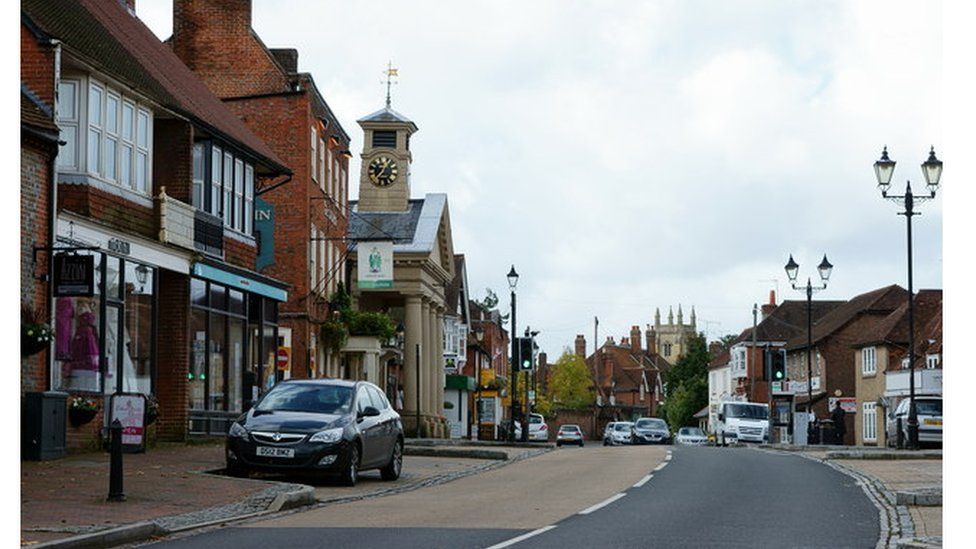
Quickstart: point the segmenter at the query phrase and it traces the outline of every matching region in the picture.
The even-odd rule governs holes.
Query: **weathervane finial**
[[[392,77],[398,77],[398,68],[394,68],[392,65],[392,61],[388,61],[388,66],[384,73],[386,76],[386,107],[390,109],[391,103],[391,93],[390,95],[391,84],[395,84],[397,83],[392,81]]]

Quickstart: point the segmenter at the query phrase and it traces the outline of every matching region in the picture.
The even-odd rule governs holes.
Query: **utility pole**
[[[753,360],[747,360],[747,374],[749,381],[749,393],[748,397],[750,401],[753,396],[752,392],[754,388],[753,378],[751,373],[749,371],[749,365],[755,358],[757,345],[757,329],[758,305],[754,303],[753,312],[752,348],[750,352],[751,357]],[[754,367],[753,371],[757,371]]]

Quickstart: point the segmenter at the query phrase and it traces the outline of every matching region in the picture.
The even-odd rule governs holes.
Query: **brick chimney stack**
[[[586,356],[586,343],[585,336],[581,334],[578,334],[575,339],[575,354],[580,357],[585,358]]]
[[[723,349],[722,343],[718,341],[714,341],[708,344],[708,349],[709,353],[713,359],[718,357],[722,353]]]
[[[769,302],[761,306],[761,315],[763,320],[767,318],[777,307],[776,302],[776,297],[775,290],[769,290]]]
[[[649,354],[656,354],[656,333],[649,323],[645,332],[646,342],[646,349]]]
[[[634,353],[641,353],[641,331],[638,325],[633,325],[631,329],[629,341],[630,341],[631,351]]]

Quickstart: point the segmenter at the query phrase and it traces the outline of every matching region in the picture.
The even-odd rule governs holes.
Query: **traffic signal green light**
[[[785,350],[781,349],[770,352],[772,378],[773,381],[783,381],[786,377],[786,355]]]
[[[527,337],[518,337],[519,363],[521,370],[531,370],[533,366],[533,350],[532,339]]]

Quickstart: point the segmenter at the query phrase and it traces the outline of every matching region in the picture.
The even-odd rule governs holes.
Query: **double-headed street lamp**
[[[884,147],[881,158],[873,164],[882,198],[904,205],[904,211],[897,214],[905,216],[907,224],[908,301],[908,328],[909,346],[908,353],[909,387],[908,444],[911,449],[918,449],[918,421],[915,403],[915,388],[914,373],[915,351],[912,246],[912,217],[921,214],[914,210],[915,205],[935,198],[940,182],[943,165],[942,161],[938,160],[932,146],[928,158],[921,166],[929,194],[916,196],[912,193],[910,181],[906,181],[905,195],[889,195],[888,193],[896,162],[889,159],[886,146]]]
[[[833,267],[824,255],[823,260],[817,268],[822,282],[822,286],[813,286],[809,276],[805,287],[796,285],[799,266],[790,254],[789,262],[784,266],[793,290],[805,290],[807,301],[807,388],[808,395],[807,408],[808,416],[813,413],[812,384],[812,296],[814,292],[826,289],[829,278]],[[807,436],[807,444],[812,441],[815,427],[813,421],[808,421]]]
[[[515,442],[515,427],[516,409],[515,394],[517,375],[517,362],[515,358],[517,354],[516,309],[516,288],[519,276],[513,264],[507,277],[511,292],[511,357],[511,379],[509,385],[509,393],[511,413],[511,425],[509,429],[508,438],[510,442]]]

